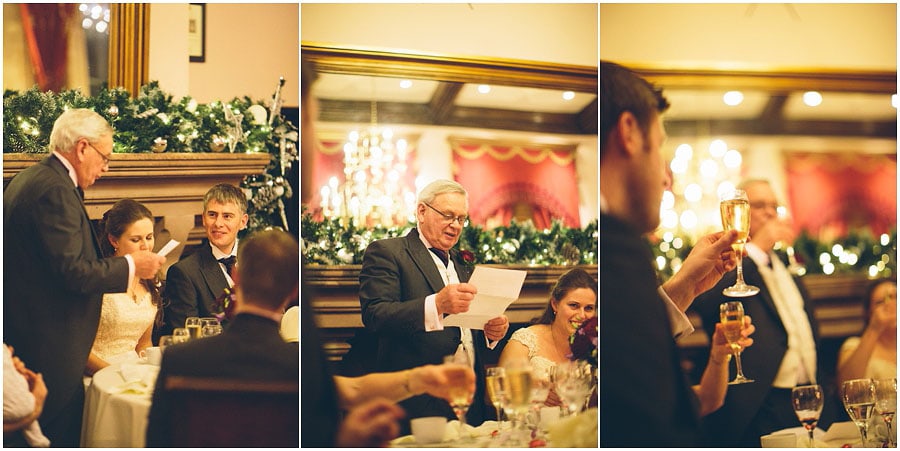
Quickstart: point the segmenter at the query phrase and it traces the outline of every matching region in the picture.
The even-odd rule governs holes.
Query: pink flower
[[[570,360],[583,360],[588,362],[595,368],[598,363],[598,322],[597,315],[584,321],[570,338],[570,345],[571,353],[569,356]]]

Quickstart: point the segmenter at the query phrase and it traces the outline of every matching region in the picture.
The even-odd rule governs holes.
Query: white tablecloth
[[[95,373],[92,381],[86,392],[81,443],[82,447],[145,447],[145,434],[155,379],[159,370],[158,366],[140,363],[121,363],[108,366]]]

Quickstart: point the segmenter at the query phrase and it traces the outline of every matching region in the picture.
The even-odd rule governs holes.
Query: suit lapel
[[[212,302],[221,294],[228,285],[227,281],[218,263],[212,254],[212,250],[208,241],[204,241],[202,253],[199,256],[200,271],[212,295]],[[213,306],[211,304],[206,306],[208,311],[212,311]]]
[[[103,257],[100,245],[100,239],[94,229],[84,203],[83,192],[78,186],[74,186],[72,191],[73,199],[73,204],[77,203],[81,208],[83,219],[90,232],[90,237],[96,257],[99,259]],[[66,167],[59,159],[56,155],[52,154],[45,158],[42,162],[52,169],[59,177],[69,184],[73,183]]]
[[[431,252],[426,248],[419,237],[417,229],[413,228],[406,236],[406,243],[407,251],[411,259],[423,274],[432,291],[436,293],[444,287],[444,282],[431,256]]]

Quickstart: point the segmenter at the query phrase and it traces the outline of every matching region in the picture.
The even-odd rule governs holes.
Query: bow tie
[[[445,267],[448,266],[449,262],[449,258],[447,252],[443,250],[432,247],[428,249],[440,258],[439,259],[443,262]]]
[[[224,258],[218,259],[218,262],[224,265],[227,273],[228,273],[230,277],[232,273],[232,269],[236,262],[236,257],[232,255]]]

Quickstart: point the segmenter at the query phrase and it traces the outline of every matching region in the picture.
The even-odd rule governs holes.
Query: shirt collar
[[[748,242],[745,246],[746,251],[748,256],[756,263],[757,267],[761,267],[763,266],[768,267],[770,258],[768,254],[752,242]]]
[[[237,237],[232,248],[232,252],[227,254],[222,252],[210,241],[209,244],[212,251],[213,257],[217,260],[231,256],[236,256],[236,251],[238,247],[238,240]]]
[[[64,166],[67,170],[69,176],[73,183],[75,187],[78,187],[77,174],[73,165],[60,153],[54,150],[52,153]]]

